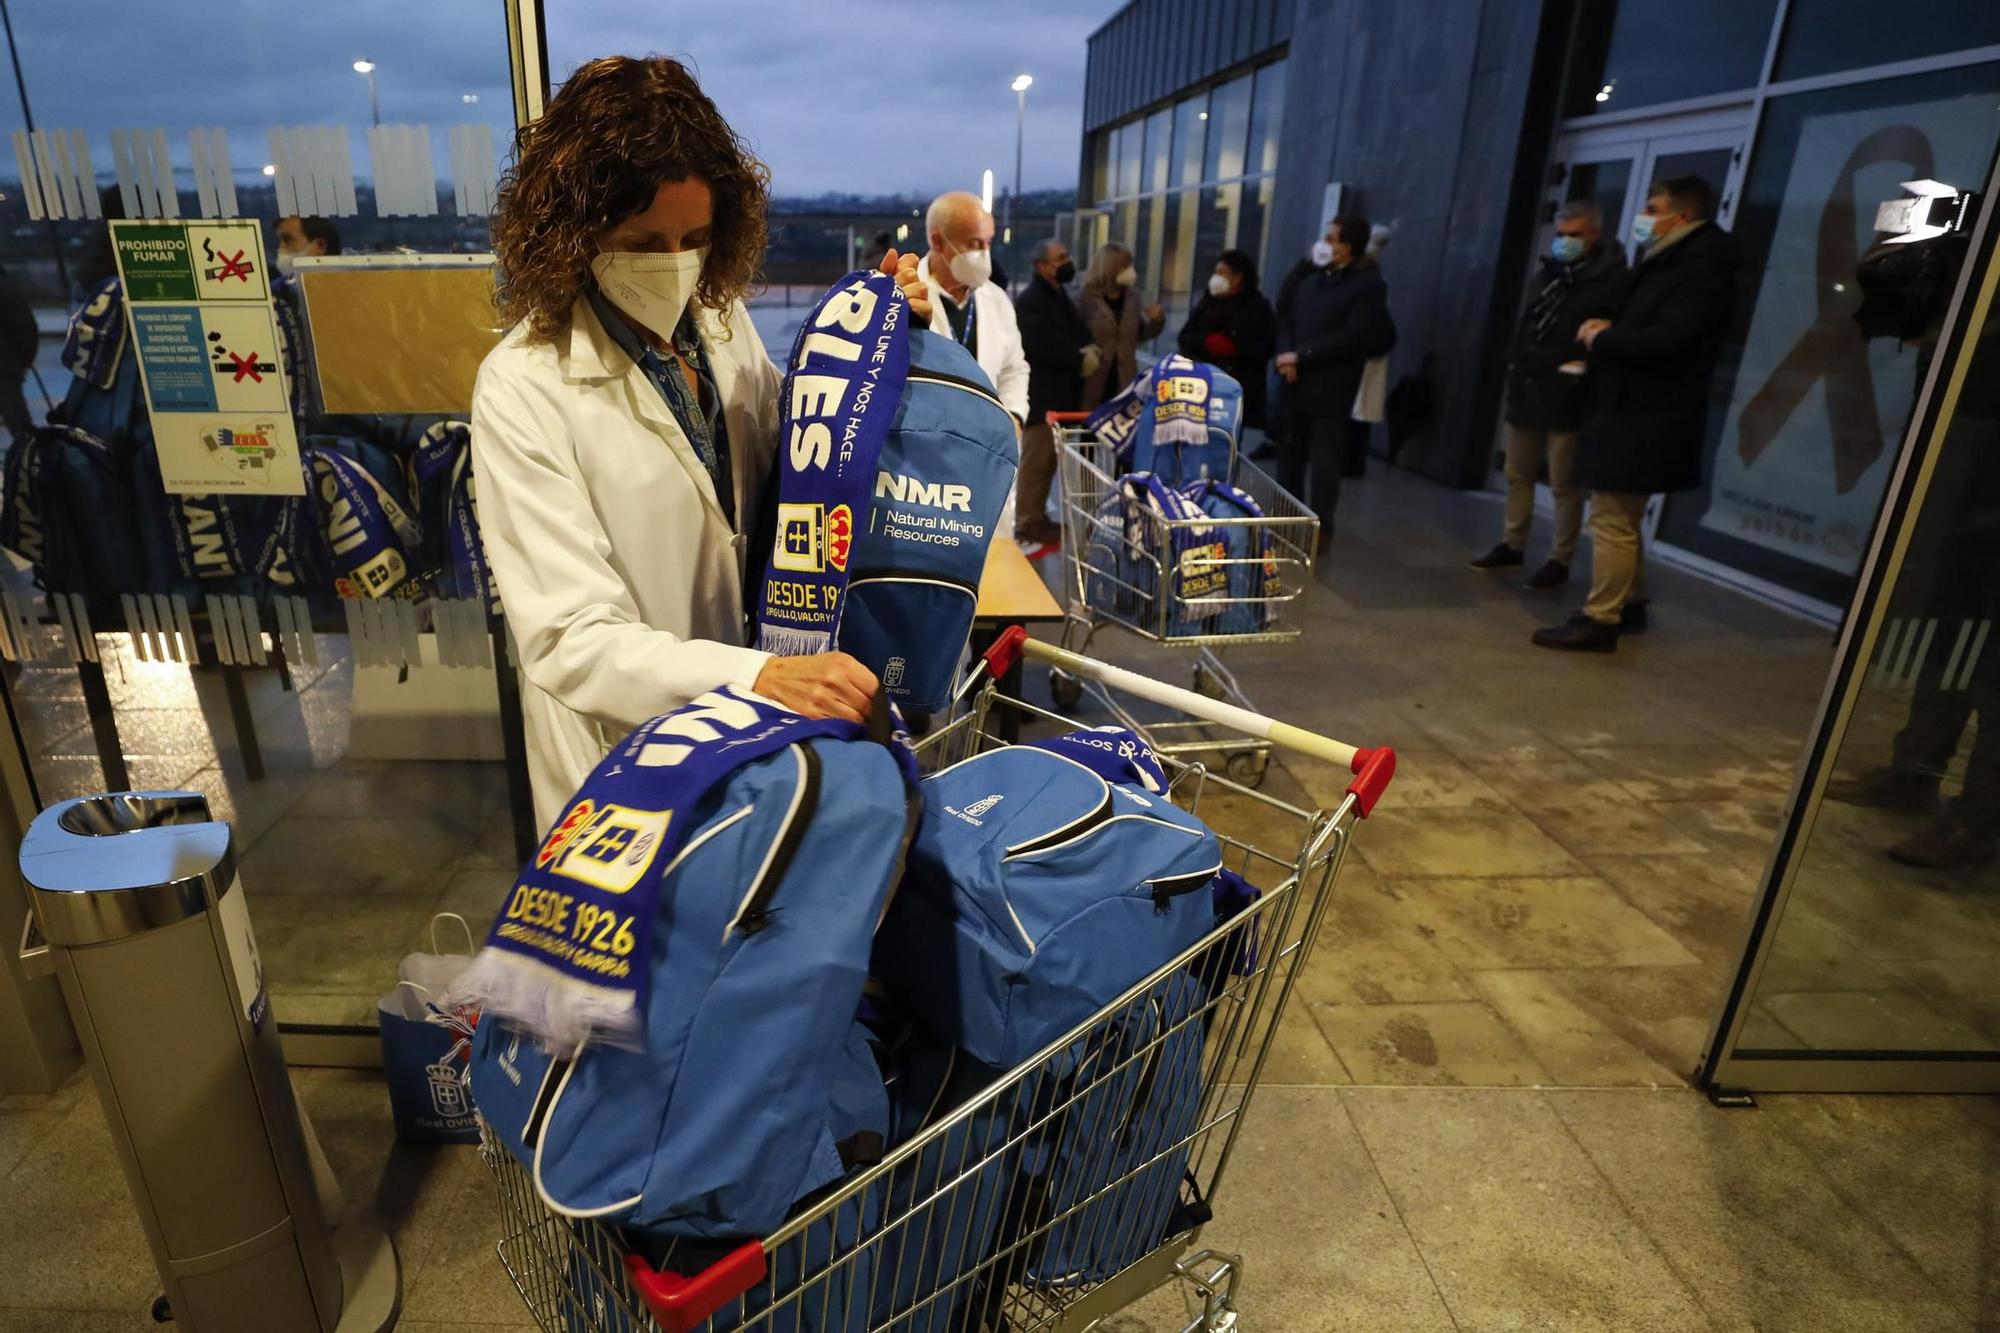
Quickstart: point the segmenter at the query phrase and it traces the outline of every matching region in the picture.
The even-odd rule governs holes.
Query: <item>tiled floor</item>
[[[1245,687],[1271,712],[1356,741],[1398,745],[1402,772],[1379,813],[1361,829],[1276,1045],[1206,1241],[1246,1254],[1242,1326],[1254,1330],[2000,1329],[2000,1104],[1970,1097],[1765,1097],[1758,1111],[1718,1112],[1686,1085],[1731,968],[1830,659],[1830,635],[1670,570],[1656,575],[1655,629],[1609,657],[1557,657],[1525,644],[1555,605],[1461,568],[1498,519],[1491,501],[1379,475],[1348,489],[1334,550],[1301,644],[1236,656]],[[184,674],[113,685],[162,716],[142,720],[162,782],[219,777],[250,847],[243,874],[279,986],[310,968],[293,1004],[346,1004],[380,990],[433,907],[491,912],[512,860],[498,785],[485,766],[363,766],[341,760],[342,665],[290,698],[259,698],[283,776],[256,786],[238,781],[193,713]],[[1773,1045],[1911,1043],[1990,1047],[2000,1036],[2000,902],[1994,879],[1900,871],[1879,854],[1907,819],[1826,806],[1756,1012],[1759,1040]],[[0,1330],[142,1330],[155,1284],[92,1098],[78,1081],[51,1098],[0,1098]],[[380,1083],[366,1074],[309,1069],[298,1082],[338,1173],[394,1229],[404,1262],[406,1330],[521,1327],[526,1316],[495,1262],[493,1195],[470,1151],[392,1145]],[[35,678],[23,680],[50,755],[88,756],[82,714]],[[1345,775],[1291,760],[1268,790],[1308,804],[1334,800]],[[1181,1329],[1179,1295],[1161,1293],[1106,1326],[1106,1333]],[[1180,679],[1186,661],[1107,636],[1102,653]],[[1857,744],[1880,753],[1897,721],[1893,706],[1857,720]]]

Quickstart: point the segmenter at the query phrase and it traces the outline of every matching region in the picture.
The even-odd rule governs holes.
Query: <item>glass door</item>
[[[2000,337],[2000,279],[1993,211],[1989,202],[1935,345],[1936,366],[1917,402],[1911,440],[1898,464],[1849,609],[1831,684],[1738,975],[1728,993],[1700,1077],[1713,1090],[2000,1091],[2000,633]]]
[[[381,367],[421,356],[395,334],[396,310],[377,305],[333,331],[311,299],[312,265],[322,255],[477,262],[516,114],[509,31],[501,8],[331,12],[306,42],[291,14],[234,0],[207,7],[199,32],[169,6],[135,6],[80,45],[75,7],[56,0],[11,0],[13,89],[0,99],[0,261],[41,328],[32,428],[12,433],[0,534],[0,673],[38,803],[116,789],[194,789],[229,823],[275,1013],[295,1059],[376,1059],[375,1002],[394,987],[399,956],[423,946],[434,912],[456,909],[483,930],[519,864],[507,646],[484,596],[470,595],[422,532],[428,492],[411,465],[470,403],[330,408],[339,386],[314,374],[345,337],[350,380],[377,347]],[[223,393],[269,381],[301,391],[290,413],[301,448],[295,497],[166,488],[157,419],[178,392]],[[169,378],[152,319],[139,334],[113,260],[109,218],[146,219],[194,253],[192,219],[226,220],[246,242],[181,276],[194,285],[240,279],[254,303],[199,327]],[[206,446],[234,457],[235,436]]]

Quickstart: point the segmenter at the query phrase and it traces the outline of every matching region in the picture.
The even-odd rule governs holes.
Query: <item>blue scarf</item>
[[[1158,533],[1165,532],[1172,563],[1169,571],[1174,595],[1183,600],[1222,596],[1227,589],[1227,552],[1218,529],[1187,495],[1163,483],[1154,472],[1127,474],[1118,483],[1124,501],[1125,539],[1136,555],[1155,549]],[[1213,611],[1191,606],[1186,614],[1198,618]]]
[[[416,549],[419,536],[416,523],[401,502],[360,462],[326,443],[302,443],[301,450],[309,469],[309,492],[318,498],[324,539],[333,564],[335,590],[342,598],[395,596],[416,597],[422,593],[412,577],[407,552]]]
[[[1155,364],[1152,377],[1153,440],[1160,445],[1206,445],[1212,383],[1210,366],[1176,354]]]
[[[1168,783],[1163,767],[1153,749],[1141,736],[1124,727],[1108,726],[1080,729],[1057,737],[1032,743],[1033,748],[1042,748],[1081,763],[1109,781],[1140,786],[1150,792],[1165,793]]]
[[[480,954],[454,987],[447,1005],[480,1003],[484,1019],[503,1018],[534,1032],[556,1051],[572,1051],[587,1038],[633,1047],[642,1045],[654,930],[664,878],[695,823],[687,812],[737,767],[816,736],[858,740],[865,732],[860,724],[836,720],[809,721],[747,691],[725,686],[636,728],[598,764],[520,875]],[[895,746],[910,773],[907,748]]]
[[[436,554],[444,559],[444,566],[435,572],[436,591],[444,597],[480,600],[493,613],[498,613],[497,596],[479,537],[471,463],[468,426],[462,421],[445,421],[429,426],[410,457],[410,472],[423,535],[442,534],[441,548]]]
[[[1129,461],[1133,440],[1146,405],[1149,401],[1153,368],[1149,367],[1117,393],[1108,398],[1094,410],[1086,421],[1086,428],[1100,441],[1111,446],[1121,467]]]
[[[902,395],[909,362],[907,305],[892,277],[858,269],[827,293],[800,326],[782,390],[776,539],[760,594],[757,647],[785,657],[830,651],[836,641],[859,523],[869,515],[876,463]]]

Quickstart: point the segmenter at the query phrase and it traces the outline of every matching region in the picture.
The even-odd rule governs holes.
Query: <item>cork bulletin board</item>
[[[322,410],[331,414],[468,413],[478,365],[504,334],[493,300],[493,256],[485,255],[344,256],[306,261],[298,265]]]

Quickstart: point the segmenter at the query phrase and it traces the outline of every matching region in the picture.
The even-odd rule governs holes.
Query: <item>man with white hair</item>
[[[990,280],[994,221],[977,196],[966,192],[949,192],[934,199],[925,215],[929,249],[917,270],[930,289],[933,307],[930,329],[953,338],[969,349],[991,381],[1004,407],[1023,425],[1027,420],[1029,370],[1013,308],[1004,291]]]

